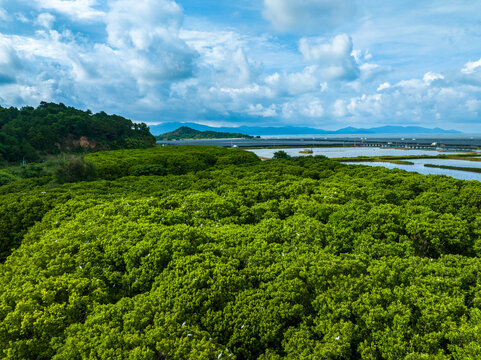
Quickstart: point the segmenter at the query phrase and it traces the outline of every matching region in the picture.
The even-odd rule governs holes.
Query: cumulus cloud
[[[253,116],[270,117],[274,117],[278,115],[277,108],[278,107],[274,104],[269,105],[271,106],[266,107],[261,104],[252,105],[254,104],[249,104],[247,112],[248,114]]]
[[[325,82],[321,82],[318,66],[307,66],[302,71],[289,73],[284,72],[282,73],[275,73],[264,78],[264,83],[272,92],[275,96],[298,95],[316,91],[322,91],[326,89],[327,85]]]
[[[43,13],[39,15],[38,14],[37,20],[36,22],[41,26],[47,29],[50,29],[55,20],[55,17],[49,13]]]
[[[361,80],[366,81],[364,82],[372,81],[377,78],[388,73],[391,69],[388,67],[372,63],[366,63],[359,65],[360,75]]]
[[[191,112],[202,111],[214,111],[227,115],[231,113],[242,113],[250,115],[267,117],[271,115],[275,109],[269,106],[268,99],[274,97],[273,91],[262,82],[262,68],[261,64],[251,59],[248,55],[249,48],[263,40],[256,38],[248,38],[232,31],[189,31],[183,30],[180,35],[181,39],[197,52],[195,77],[184,80],[171,85],[171,96],[178,96],[184,98],[189,98],[189,104]]]
[[[326,43],[323,39],[313,39],[301,38],[299,45],[299,49],[306,61],[315,62],[320,67],[320,71],[323,76],[328,79],[354,80],[359,76],[360,72],[358,65],[352,53],[353,49],[352,39],[346,34],[341,34],[336,36]]]
[[[469,111],[472,112],[476,113],[481,110],[481,100],[473,99],[468,99],[470,100],[466,101],[466,106]]]
[[[196,121],[257,123],[261,117],[263,125],[290,124],[336,128],[349,125],[368,127],[388,121],[399,124],[439,122],[448,119],[456,123],[478,123],[481,110],[481,60],[466,63],[462,69],[431,71],[429,66],[416,65],[415,71],[407,71],[401,58],[392,69],[388,65],[391,58],[383,57],[378,46],[369,43],[358,33],[353,33],[359,44],[369,45],[373,52],[363,48],[355,48],[350,35],[342,34],[330,38],[318,36],[320,30],[332,34],[335,26],[345,20],[352,10],[350,1],[305,0],[301,1],[264,0],[264,15],[280,30],[302,33],[297,47],[294,39],[288,36],[281,41],[268,34],[245,33],[190,17],[187,29],[183,27],[183,9],[173,0],[117,0],[97,2],[93,0],[8,0],[10,9],[21,1],[18,13],[3,13],[4,18],[8,15],[8,35],[0,33],[0,104],[5,105],[36,105],[40,101],[59,101],[76,106],[119,113],[133,118],[163,121],[178,119]],[[13,34],[17,28],[23,29],[21,34]]]
[[[481,59],[477,60],[479,61],[470,62],[466,63],[464,68],[461,71],[465,74],[471,74],[475,72],[480,68],[481,68]]]
[[[159,6],[159,1],[140,0],[136,1],[123,0],[112,4],[109,15],[105,16],[106,32],[109,41],[105,43],[86,41],[85,34],[73,34],[68,28],[61,32],[52,29],[54,17],[46,13],[40,13],[34,18],[36,24],[45,28],[30,35],[5,35],[0,37],[7,40],[15,51],[8,50],[3,45],[0,63],[0,73],[8,74],[0,77],[2,83],[16,81],[16,87],[0,87],[0,97],[14,105],[34,104],[39,100],[72,102],[92,108],[103,109],[118,108],[120,103],[125,110],[136,107],[160,109],[165,102],[161,101],[169,85],[173,82],[187,78],[192,74],[196,53],[178,36],[182,18],[182,11],[175,2],[165,0],[163,6]],[[17,54],[26,64],[24,71],[10,71],[13,57],[5,54]],[[15,80],[9,75],[18,73]]]
[[[17,71],[10,71],[16,75],[16,81],[14,85],[0,88],[0,94],[8,104],[20,106],[27,104],[34,105],[40,101],[57,101],[68,102],[74,100],[79,104],[85,104],[91,108],[100,105],[105,108],[109,107],[112,103],[118,104],[127,94],[132,95],[131,89],[135,89],[135,82],[131,83],[122,70],[122,65],[115,55],[107,51],[101,46],[90,47],[76,43],[69,32],[62,34],[50,29],[50,31],[38,31],[35,38],[24,36],[0,36],[0,40],[7,41],[14,49],[14,53],[17,58],[16,65]]]
[[[351,19],[354,12],[354,0],[304,0],[300,1],[296,0],[264,0],[264,6],[263,15],[277,30],[285,32],[291,31],[305,33],[315,33],[319,34],[336,27],[341,24]]]
[[[15,75],[21,67],[21,62],[10,40],[5,38],[0,35],[0,85],[15,83],[16,79]]]
[[[341,99],[337,99],[333,105],[332,114],[337,117],[341,118],[346,116],[347,114],[347,106],[345,101]]]
[[[351,98],[350,102],[347,107],[349,112],[354,115],[358,115],[379,116],[382,112],[384,110],[383,105],[383,94],[372,94],[368,95],[364,94],[359,97],[355,97]]]
[[[247,51],[256,42],[260,42],[263,40],[256,38],[247,38],[233,31],[181,31],[180,37],[192,48],[200,55],[197,61],[199,70],[197,74],[205,83],[210,82],[215,86],[219,87],[240,88],[247,86],[255,82],[262,72],[262,65],[248,56]],[[263,46],[266,44],[261,44],[258,46]]]
[[[378,88],[377,87],[377,91],[382,91],[386,89],[388,89],[392,86],[391,85],[389,82],[385,82],[381,84],[380,84]]]
[[[303,121],[307,118],[311,122],[314,120],[319,120],[325,115],[325,111],[322,99],[319,98],[310,94],[306,94],[286,102],[281,105],[281,116],[287,121],[292,124],[298,124]]]
[[[179,37],[179,33],[182,21],[182,10],[176,2],[168,0],[120,0],[111,4],[111,8],[107,16],[107,31],[109,45],[117,51],[118,56],[124,59],[129,71],[134,75],[141,86],[158,84],[167,81],[171,81],[188,77],[192,74],[195,55],[194,51]]]
[[[98,21],[103,19],[105,13],[95,8],[97,4],[97,0],[34,0],[34,3],[38,8],[43,9],[54,11],[70,17],[71,19],[83,21]]]
[[[244,87],[254,82],[258,73],[257,70],[256,64],[251,63],[245,54],[242,48],[239,48],[235,50],[231,50],[226,48],[221,49],[217,47],[216,51],[217,55],[214,80],[218,83],[222,83],[231,87]]]
[[[413,78],[415,79],[403,80],[399,81],[395,86],[396,87],[401,88],[405,91],[417,91],[425,89],[427,84],[424,80]]]
[[[431,85],[434,81],[439,80],[444,80],[445,78],[442,74],[438,74],[433,72],[428,72],[424,74],[423,80],[428,86]]]
[[[301,110],[301,113],[306,116],[310,118],[319,118],[323,116],[324,114],[324,108],[320,100],[319,99],[315,99],[315,100],[310,101],[306,104],[307,106]]]

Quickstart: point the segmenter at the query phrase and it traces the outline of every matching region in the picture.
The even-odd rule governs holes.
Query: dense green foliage
[[[42,102],[39,107],[7,108],[0,107],[0,159],[11,162],[18,161],[33,161],[46,154],[54,154],[64,151],[89,151],[106,149],[139,148],[152,147],[155,143],[155,139],[150,133],[148,127],[144,124],[135,124],[131,121],[116,115],[108,115],[103,112],[93,114],[89,111],[83,111],[60,104]]]
[[[121,150],[88,154],[85,159],[95,164],[101,178],[111,180],[130,175],[164,175],[168,173],[178,175],[204,170],[214,166],[226,165],[249,164],[258,163],[260,160],[255,154],[237,149],[217,147],[215,146],[169,146],[165,147],[156,147],[148,149],[136,150]],[[155,171],[160,171],[160,173],[155,173]],[[153,166],[158,169],[154,170]]]
[[[249,135],[238,133],[233,133],[210,131],[201,131],[190,128],[190,127],[183,126],[175,130],[159,135],[156,138],[159,140],[171,140],[194,139],[215,139],[238,138],[252,138],[254,137]]]
[[[48,162],[36,163],[30,163],[22,165],[8,166],[0,169],[0,186],[4,185],[24,179],[39,178],[39,177],[52,176],[55,170],[58,166],[58,162],[52,161],[46,161]]]
[[[8,359],[403,359],[476,359],[481,357],[481,188],[479,183],[364,166],[348,166],[319,156],[259,162],[243,151],[232,149],[175,147],[171,148],[111,152],[88,155],[99,169],[99,176],[114,179],[67,184],[51,189],[40,177],[19,181],[0,187],[0,234],[5,257],[12,247],[17,247],[0,267],[0,357]],[[175,152],[190,165],[175,174],[176,165],[164,164],[162,154]],[[156,176],[120,176],[134,172],[157,165],[167,170]],[[204,165],[194,168],[193,153]]]
[[[55,172],[55,180],[61,184],[69,182],[90,181],[97,179],[98,175],[97,167],[91,162],[87,162],[80,158],[75,158],[68,161],[61,162]]]

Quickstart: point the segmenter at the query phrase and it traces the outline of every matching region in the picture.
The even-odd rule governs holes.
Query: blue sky
[[[80,108],[119,114],[137,121],[152,123],[171,121],[193,121],[210,125],[310,126],[327,129],[336,129],[347,126],[366,127],[389,125],[415,125],[458,129],[467,132],[481,132],[481,2],[434,0],[428,2],[391,0],[386,2],[370,0],[248,0],[226,1],[198,0],[0,0],[0,106],[37,106],[40,101],[60,102]]]

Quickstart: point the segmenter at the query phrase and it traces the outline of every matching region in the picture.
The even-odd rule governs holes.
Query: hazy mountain
[[[330,131],[307,127],[295,127],[291,126],[279,127],[261,127],[251,126],[229,127],[212,127],[194,123],[169,122],[156,125],[150,126],[150,130],[153,135],[158,135],[173,131],[183,126],[189,127],[196,130],[203,131],[210,131],[234,133],[240,133],[254,136],[259,135],[277,135],[330,134],[419,134],[460,134],[461,132],[454,130],[446,130],[439,128],[432,129],[423,127],[413,126],[387,126],[371,128],[360,128],[348,127],[340,129],[336,131]]]
[[[415,126],[382,126],[384,127],[366,128],[361,128],[347,127],[336,131],[331,133],[340,134],[460,134],[461,132],[454,130],[445,130],[437,127],[432,129],[423,127]]]

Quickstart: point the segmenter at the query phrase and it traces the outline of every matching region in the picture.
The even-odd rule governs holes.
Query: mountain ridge
[[[417,126],[385,126],[370,128],[363,128],[347,127],[332,131],[321,129],[306,127],[285,126],[281,127],[242,126],[238,127],[215,127],[189,122],[167,122],[156,125],[150,125],[150,132],[155,136],[176,130],[182,126],[191,128],[200,131],[210,131],[232,133],[240,133],[253,136],[262,135],[305,135],[309,134],[322,135],[327,135],[344,134],[348,135],[359,134],[462,134],[462,132],[452,129],[446,130],[438,127],[434,128],[428,128]]]

